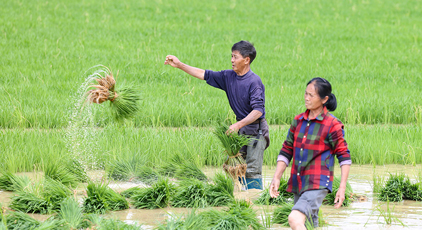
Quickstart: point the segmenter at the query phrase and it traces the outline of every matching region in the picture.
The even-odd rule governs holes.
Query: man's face
[[[244,69],[249,63],[249,57],[245,58],[241,55],[239,51],[236,50],[232,52],[231,62],[232,64],[232,69],[237,73],[238,73]]]

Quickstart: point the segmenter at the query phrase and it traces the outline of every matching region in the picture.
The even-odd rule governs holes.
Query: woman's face
[[[320,109],[323,105],[328,99],[328,96],[327,96],[323,99],[321,99],[317,91],[316,90],[314,81],[307,86],[304,97],[305,99],[305,105],[307,109],[311,110],[315,110]]]

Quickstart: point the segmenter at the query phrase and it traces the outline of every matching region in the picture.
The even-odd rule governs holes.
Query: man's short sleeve
[[[205,70],[204,79],[207,83],[208,84],[212,86],[223,90],[226,91],[227,87],[226,86],[225,78],[224,80],[225,71],[221,71],[217,72],[209,70]]]

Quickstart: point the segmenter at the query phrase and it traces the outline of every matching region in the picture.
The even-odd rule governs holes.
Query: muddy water
[[[353,165],[349,177],[349,181],[355,193],[359,195],[365,195],[368,199],[355,202],[346,208],[335,209],[330,206],[322,206],[321,209],[324,219],[329,225],[319,229],[403,229],[402,225],[398,222],[393,220],[392,225],[387,225],[385,220],[378,210],[387,210],[387,203],[377,201],[376,196],[372,192],[372,183],[374,171],[376,176],[382,176],[388,179],[389,173],[404,173],[409,176],[412,180],[421,180],[422,169],[421,165],[415,167],[411,166],[396,165],[378,166],[375,169],[371,166],[363,166]],[[142,210],[130,208],[132,209],[108,213],[107,217],[117,218],[129,223],[137,223],[142,224],[142,229],[152,229],[160,223],[172,215],[180,216],[191,211],[191,209],[181,208],[169,208],[154,210]],[[422,202],[408,201],[389,203],[390,212],[407,227],[404,229],[422,229]],[[260,190],[250,190],[236,193],[235,197],[252,201],[259,196]],[[110,183],[110,187],[117,191],[122,191],[135,186],[142,187],[146,185],[127,182],[121,183]],[[265,206],[255,205],[254,207],[257,212],[259,218],[266,214],[271,216],[274,206]],[[275,168],[265,168],[263,172],[264,186],[268,187],[271,181]],[[7,206],[13,193],[0,191],[0,201],[3,205]],[[206,168],[202,170],[211,178],[219,168]],[[103,178],[103,172],[96,171],[91,175],[97,175],[99,179]],[[272,225],[271,229],[289,229],[278,225]],[[44,220],[47,216],[34,215],[35,218]],[[340,177],[340,168],[336,168],[335,175]],[[287,168],[285,175],[289,174],[291,168]],[[34,178],[39,178],[38,173]],[[34,175],[26,174],[30,177]]]

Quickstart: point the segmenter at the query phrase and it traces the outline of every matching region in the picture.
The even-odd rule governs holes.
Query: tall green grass
[[[134,155],[140,155],[148,166],[157,166],[170,163],[166,170],[174,169],[173,176],[176,168],[171,159],[176,154],[185,161],[191,162],[200,167],[205,165],[216,166],[221,166],[225,159],[221,154],[222,149],[217,138],[212,133],[212,129],[204,128],[183,128],[179,129],[165,128],[145,128],[139,129],[123,125],[110,125],[102,129],[94,130],[101,133],[102,138],[98,140],[98,151],[93,153],[98,165],[104,165],[124,159],[128,159]],[[373,126],[347,125],[345,129],[347,143],[351,153],[353,164],[405,164],[409,165],[422,163],[422,126],[415,126],[377,125]],[[67,162],[74,161],[73,156],[66,150],[65,130],[57,129],[50,130],[36,129],[7,129],[1,130],[0,143],[0,149],[1,153],[0,164],[3,170],[13,172],[40,170],[46,165],[57,162],[57,158]],[[275,165],[278,154],[286,137],[288,126],[270,126],[271,146],[264,152],[264,165]]]
[[[120,70],[119,79],[124,82],[138,82],[142,94],[142,110],[134,120],[136,126],[208,126],[213,122],[232,117],[224,92],[215,89],[179,70],[163,65],[166,54],[175,54],[183,61],[191,65],[213,70],[230,69],[230,49],[233,43],[243,39],[252,41],[257,49],[257,57],[252,66],[253,71],[260,75],[266,87],[266,100],[267,118],[270,124],[288,124],[294,115],[304,110],[303,97],[306,82],[313,77],[324,77],[330,80],[339,101],[337,116],[348,124],[403,123],[422,123],[422,113],[420,97],[421,82],[420,60],[422,33],[418,25],[422,23],[421,2],[412,0],[398,1],[391,0],[351,1],[268,1],[264,3],[255,1],[231,2],[220,0],[207,2],[188,0],[174,2],[129,0],[124,2],[107,0],[72,1],[52,0],[47,2],[31,1],[24,4],[14,1],[5,1],[0,10],[0,43],[3,47],[0,59],[0,102],[0,128],[27,127],[55,128],[67,126],[68,109],[72,107],[72,96],[83,80],[87,69],[98,64],[105,64],[115,71]],[[112,118],[101,119],[105,112],[99,109],[97,119],[100,126],[111,122]]]

